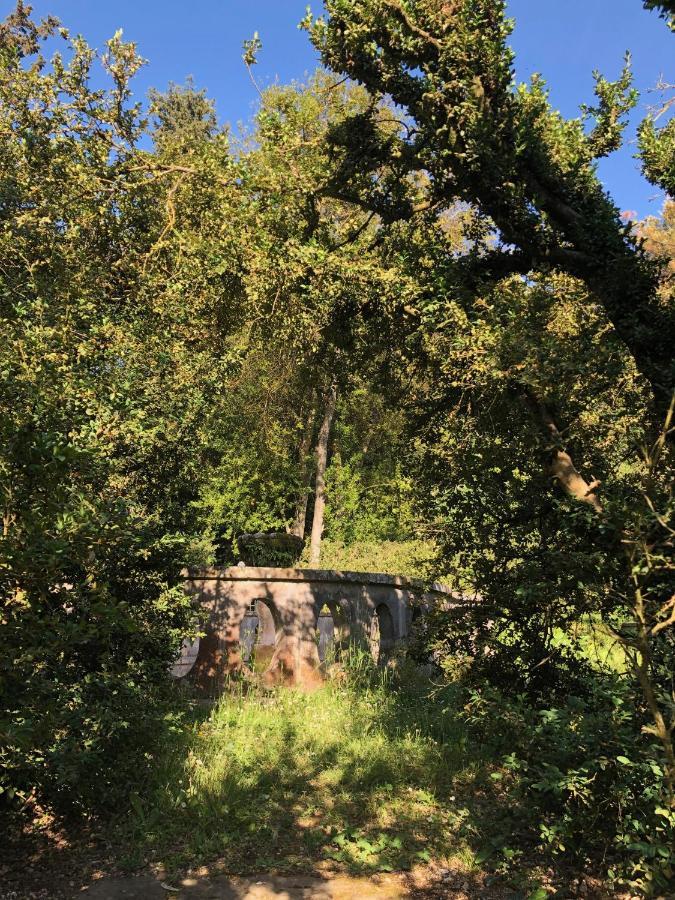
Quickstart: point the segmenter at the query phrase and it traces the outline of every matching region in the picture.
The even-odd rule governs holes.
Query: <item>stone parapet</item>
[[[325,658],[328,647],[335,657],[348,646],[357,646],[370,651],[377,662],[385,663],[397,645],[406,640],[416,611],[437,603],[456,605],[463,598],[443,585],[389,574],[294,568],[240,567],[191,569],[184,572],[185,589],[207,613],[205,632],[191,677],[197,686],[210,693],[217,692],[226,678],[236,673],[251,674],[251,655],[266,662],[260,677],[267,684],[313,685],[321,681],[323,661],[319,654],[319,647]]]
[[[204,580],[259,581],[279,582],[278,581],[347,583],[385,585],[405,588],[419,592],[437,593],[453,597],[461,597],[448,587],[437,582],[429,583],[422,580],[401,576],[378,573],[370,573],[336,570],[324,570],[297,568],[285,568],[234,566],[235,567],[190,569],[184,570],[183,574],[187,579]]]

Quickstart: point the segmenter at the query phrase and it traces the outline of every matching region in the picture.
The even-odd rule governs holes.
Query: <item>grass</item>
[[[331,683],[311,694],[285,689],[271,692],[234,686],[209,713],[198,714],[176,745],[159,755],[157,780],[144,796],[133,796],[133,813],[122,829],[129,867],[149,858],[171,871],[219,858],[229,872],[262,870],[301,871],[323,863],[358,872],[397,870],[434,857],[448,859],[470,869],[475,858],[465,830],[471,815],[463,800],[479,769],[476,753],[468,753],[465,731],[450,707],[441,705],[432,713],[413,686],[395,689],[384,672],[371,672],[363,665],[347,682]]]
[[[555,832],[562,813],[554,791],[560,790],[579,814],[574,791],[584,787],[584,747],[611,716],[612,704],[600,717],[589,708],[533,711],[496,693],[452,683],[436,688],[406,663],[400,673],[374,668],[367,655],[356,653],[344,665],[331,667],[336,676],[312,694],[286,688],[271,690],[236,681],[213,707],[194,705],[190,719],[155,756],[155,777],[144,792],[131,796],[133,811],[119,822],[111,837],[121,866],[133,869],[149,863],[169,876],[202,867],[231,874],[312,872],[338,869],[356,874],[406,870],[426,861],[461,871],[488,886],[493,878],[526,895],[555,883],[563,886],[582,871],[548,845],[546,834]],[[608,637],[592,627],[578,636],[603,671],[619,666]],[[580,820],[564,826],[581,839]],[[590,863],[599,872],[603,861],[594,849]],[[579,742],[569,736],[571,728],[579,729]]]
[[[604,855],[565,860],[548,838],[562,822],[565,837],[585,839],[587,779],[612,777],[588,771],[587,744],[610,756],[608,772],[631,775],[615,762],[612,736],[597,744],[609,721],[616,726],[613,702],[601,715],[580,705],[535,711],[521,698],[511,698],[481,685],[447,683],[437,688],[405,661],[398,673],[375,668],[367,655],[355,652],[346,662],[328,667],[335,677],[312,694],[286,688],[270,691],[250,683],[234,682],[214,706],[192,701],[189,716],[176,725],[175,712],[168,716],[164,741],[153,756],[153,779],[131,796],[131,810],[102,825],[100,836],[120,869],[151,868],[170,879],[191,869],[232,874],[325,872],[336,869],[356,874],[406,870],[429,861],[459,872],[481,890],[510,887],[520,896],[542,896],[542,884],[561,897],[589,863],[600,878]],[[607,806],[603,796],[593,797],[594,809]],[[598,665],[608,663],[604,646],[598,653]],[[578,817],[570,825],[564,817],[570,811]],[[625,777],[615,790],[629,790]],[[567,797],[564,811],[558,798]]]

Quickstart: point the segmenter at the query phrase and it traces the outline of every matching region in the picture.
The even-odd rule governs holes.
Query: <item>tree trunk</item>
[[[304,539],[308,504],[311,481],[312,468],[308,460],[313,435],[316,412],[316,397],[313,392],[311,399],[299,452],[299,464],[301,475],[301,491],[297,501],[295,518],[290,533]]]
[[[310,548],[310,565],[315,566],[319,564],[325,511],[325,475],[327,464],[329,438],[336,406],[337,392],[335,385],[332,385],[327,396],[323,419],[318,439],[316,453],[316,470],[315,499]]]
[[[601,515],[603,511],[602,506],[596,492],[601,483],[595,480],[591,483],[586,481],[577,469],[570,455],[565,448],[561,434],[550,410],[544,403],[530,393],[526,391],[524,397],[540,428],[545,435],[549,443],[547,449],[550,454],[547,463],[547,471],[558,482],[561,487],[569,496],[578,501],[590,505],[597,514]]]

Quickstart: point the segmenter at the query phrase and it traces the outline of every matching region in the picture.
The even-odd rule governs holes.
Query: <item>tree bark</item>
[[[578,501],[590,505],[598,515],[602,515],[603,509],[596,492],[601,483],[596,480],[590,483],[586,481],[577,469],[572,458],[565,448],[561,434],[550,410],[544,403],[526,390],[524,397],[540,428],[547,438],[549,457],[547,463],[547,471],[558,483],[567,495]]]
[[[327,464],[329,439],[336,406],[337,396],[336,386],[332,385],[326,398],[324,415],[318,439],[316,453],[316,470],[315,499],[310,548],[310,565],[315,566],[319,564],[320,558],[325,509],[325,476]]]
[[[316,397],[313,392],[311,399],[304,430],[299,450],[299,466],[301,474],[301,488],[296,507],[296,513],[290,533],[304,539],[308,504],[311,481],[312,468],[308,460],[314,429],[316,413]]]

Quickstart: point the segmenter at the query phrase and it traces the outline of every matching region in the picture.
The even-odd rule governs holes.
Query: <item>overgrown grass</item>
[[[349,544],[324,538],[321,548],[321,568],[348,571],[373,572],[390,572],[409,577],[425,579],[438,576],[437,569],[438,549],[433,541],[421,540],[399,541],[365,541]],[[309,566],[309,551],[307,548],[300,564],[305,567]]]
[[[157,751],[155,777],[144,793],[132,797],[133,812],[122,821],[114,838],[124,864],[131,868],[150,861],[169,873],[210,865],[232,874],[264,871],[297,872],[336,867],[359,873],[406,869],[430,860],[482,876],[486,871],[520,892],[554,883],[564,893],[571,879],[588,869],[613,886],[626,880],[639,888],[652,879],[660,884],[670,865],[666,834],[668,824],[658,806],[661,772],[647,741],[640,741],[628,685],[615,674],[599,674],[584,697],[570,697],[559,706],[531,706],[525,696],[510,697],[487,685],[448,683],[436,687],[405,663],[397,674],[376,669],[365,655],[356,654],[344,664],[332,667],[335,677],[313,694],[235,683],[213,708],[195,706],[190,724],[174,733],[174,743]],[[640,822],[624,819],[624,808],[640,808]]]
[[[348,676],[309,694],[285,689],[272,692],[235,686],[210,713],[195,714],[193,723],[176,745],[160,755],[157,780],[144,796],[133,797],[134,814],[123,828],[129,866],[150,858],[172,870],[219,858],[230,872],[274,869],[304,870],[322,861],[363,872],[407,868],[416,861],[450,857],[470,868],[474,855],[461,825],[471,817],[464,798],[478,771],[475,752],[468,753],[465,730],[449,707],[423,705],[414,686],[394,687],[384,672],[375,672],[363,664]]]

